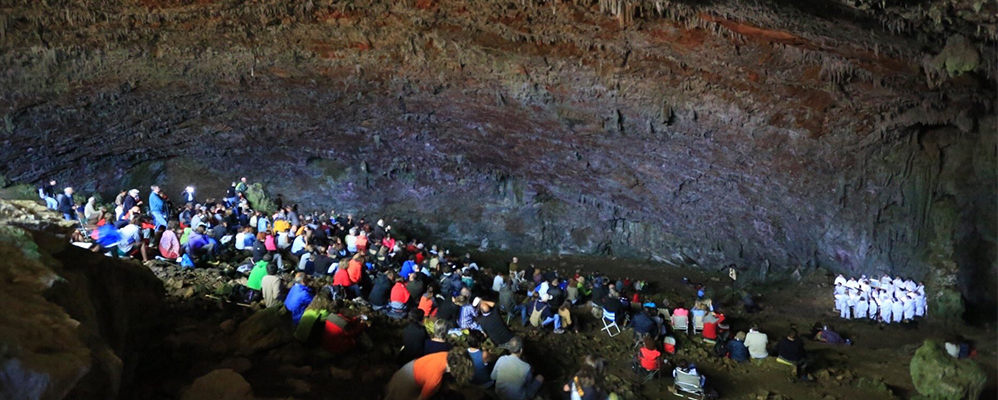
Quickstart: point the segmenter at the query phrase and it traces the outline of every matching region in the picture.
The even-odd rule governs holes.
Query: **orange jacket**
[[[350,260],[348,264],[348,271],[349,277],[351,284],[356,284],[360,282],[363,268],[363,264],[358,260]]]

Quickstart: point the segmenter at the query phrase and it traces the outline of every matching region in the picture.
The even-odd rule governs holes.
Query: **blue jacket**
[[[729,353],[732,360],[739,362],[743,362],[748,361],[749,357],[749,352],[743,341],[737,340],[732,340],[727,343],[727,349]]]
[[[409,281],[409,275],[413,273],[413,270],[415,266],[415,262],[411,260],[406,260],[403,264],[399,273],[399,276],[405,281]]]
[[[314,295],[311,288],[301,284],[295,284],[290,290],[284,302],[285,306],[291,314],[294,323],[296,326],[299,322],[308,305],[312,302]]]
[[[150,212],[163,213],[164,202],[162,198],[154,192],[149,194],[149,206]]]

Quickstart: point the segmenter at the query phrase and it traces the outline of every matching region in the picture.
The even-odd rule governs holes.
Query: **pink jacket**
[[[180,243],[175,233],[170,230],[166,230],[163,234],[159,243],[160,252],[163,257],[169,259],[175,259],[179,257]]]

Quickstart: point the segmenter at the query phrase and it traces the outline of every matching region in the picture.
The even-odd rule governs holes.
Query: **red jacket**
[[[331,353],[336,354],[346,353],[354,348],[356,344],[356,337],[362,333],[363,328],[362,324],[354,318],[347,318],[337,314],[330,314],[325,322],[324,331],[321,340],[322,347]]]
[[[410,300],[410,294],[406,287],[406,285],[401,282],[396,282],[394,286],[391,291],[390,298],[390,302],[397,302],[405,304]]]
[[[703,328],[703,337],[707,339],[716,340],[717,336],[717,329],[718,325],[725,320],[725,316],[722,314],[717,314],[716,316],[717,320],[711,320],[709,323],[706,316],[705,318]]]
[[[352,285],[349,274],[347,269],[340,268],[335,272],[334,276],[333,285],[336,286],[344,286],[344,287]]]
[[[350,260],[348,264],[348,274],[351,285],[356,284],[360,282],[362,273],[363,267],[362,263],[358,260]]]

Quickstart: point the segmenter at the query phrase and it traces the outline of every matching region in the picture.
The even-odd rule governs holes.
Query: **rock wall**
[[[0,316],[0,399],[114,399],[126,391],[134,370],[141,360],[143,348],[157,338],[156,327],[164,293],[161,282],[145,267],[137,263],[112,260],[68,244],[66,224],[54,214],[31,202],[8,202],[0,199],[0,260],[0,302],[5,306]]]
[[[54,0],[40,5],[6,4],[0,24],[0,109],[6,134],[0,154],[8,180],[26,182],[52,177],[110,196],[120,190],[160,182],[173,195],[192,182],[205,194],[221,192],[233,178],[244,175],[305,206],[392,215],[415,229],[454,242],[515,250],[636,256],[713,268],[736,262],[753,278],[781,277],[799,267],[822,267],[849,274],[891,273],[936,280],[935,288],[958,286],[969,300],[992,304],[996,285],[996,166],[995,70],[996,6],[988,2],[947,1],[921,5],[860,1],[761,4],[729,0],[705,4],[670,1],[528,2],[465,0],[261,1],[106,0],[83,3]]]

